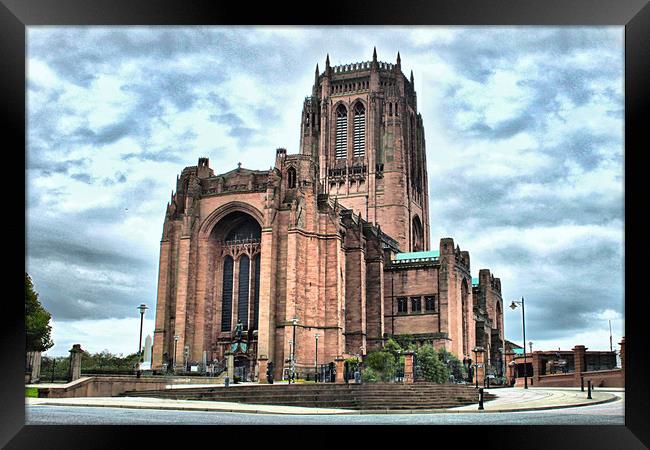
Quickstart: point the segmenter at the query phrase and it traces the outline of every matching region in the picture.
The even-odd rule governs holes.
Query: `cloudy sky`
[[[208,156],[216,173],[232,170],[239,161],[246,168],[265,169],[273,164],[276,146],[297,154],[302,100],[311,92],[316,62],[322,70],[327,52],[333,65],[370,60],[375,45],[380,61],[393,62],[399,50],[407,77],[412,69],[426,135],[433,248],[441,237],[453,237],[463,250],[470,250],[473,276],[486,267],[502,280],[504,302],[525,296],[527,337],[535,349],[571,348],[576,343],[598,350],[609,348],[608,319],[612,321],[614,343],[620,342],[624,327],[623,243],[623,27],[184,27],[28,27],[27,70],[28,137],[26,182],[27,267],[43,304],[52,313],[55,345],[47,354],[64,356],[74,342],[93,352],[104,350],[127,354],[137,351],[140,302],[155,307],[159,247],[166,204],[182,167],[195,165],[199,156]],[[506,309],[506,338],[521,343],[521,312]],[[145,315],[145,334],[153,334],[153,311]]]

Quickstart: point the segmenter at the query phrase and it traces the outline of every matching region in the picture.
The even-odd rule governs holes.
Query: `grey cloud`
[[[85,173],[76,173],[78,174],[74,174],[70,175],[70,177],[78,181],[80,181],[87,184],[93,184],[93,180],[94,180],[91,176]]]
[[[68,135],[59,131],[59,118],[76,113],[61,101],[64,90],[46,88],[28,80],[28,90],[46,96],[47,102],[29,104],[28,171],[83,175],[84,163],[66,155],[84,146],[98,148],[127,136],[133,138],[145,151],[130,151],[120,158],[131,163],[129,172],[98,180],[107,186],[128,183],[132,174],[156,161],[186,164],[187,143],[194,137],[184,129],[163,145],[152,145],[154,124],[166,123],[173,130],[173,119],[164,118],[166,101],[180,111],[188,111],[207,100],[214,121],[224,124],[240,146],[264,141],[266,127],[273,127],[289,109],[298,123],[302,98],[295,105],[273,97],[275,86],[298,86],[298,80],[308,79],[304,94],[309,96],[314,63],[318,62],[322,72],[327,51],[333,64],[370,60],[376,44],[380,60],[392,62],[400,49],[404,68],[413,65],[418,83],[418,59],[434,53],[454,68],[459,77],[451,87],[426,79],[427,88],[447,89],[442,110],[423,117],[429,134],[431,120],[443,120],[442,127],[458,143],[491,142],[496,153],[500,141],[527,131],[541,143],[528,150],[542,153],[553,161],[550,169],[526,171],[513,177],[495,177],[488,173],[470,177],[461,166],[452,173],[444,170],[444,156],[429,148],[428,161],[439,169],[437,178],[429,175],[433,229],[451,230],[450,234],[485,235],[509,225],[520,229],[567,224],[596,224],[618,228],[622,222],[622,199],[614,194],[601,197],[590,195],[557,198],[554,188],[565,183],[568,176],[567,161],[577,162],[586,172],[601,167],[606,160],[616,160],[620,143],[613,137],[585,129],[553,147],[542,145],[552,119],[559,119],[564,98],[575,106],[604,101],[611,116],[622,118],[623,90],[607,81],[621,79],[622,33],[612,29],[563,28],[547,29],[491,28],[460,30],[451,41],[441,40],[422,46],[406,43],[408,30],[382,27],[310,27],[306,39],[276,36],[269,40],[251,39],[252,27],[210,28],[144,27],[115,29],[79,27],[55,28],[29,27],[28,54],[46,62],[63,81],[87,88],[100,74],[113,74],[126,63],[138,68],[136,77],[124,81],[122,91],[129,95],[131,108],[110,126],[92,130],[87,122]],[[30,212],[28,223],[28,267],[44,300],[58,319],[132,316],[133,304],[155,299],[157,261],[154,255],[138,255],[114,242],[90,236],[87,231],[116,224],[150,198],[149,181],[131,187],[111,208],[98,208],[45,220]],[[582,313],[607,308],[618,310],[622,289],[617,242],[577,242],[560,252],[546,256],[510,243],[498,243],[487,259],[496,276],[508,269],[514,277],[502,280],[505,290],[531,295],[526,311],[531,336],[562,336],[589,328],[591,319]],[[467,80],[483,82],[497,69],[512,66],[526,55],[543,60],[539,77],[525,74],[520,84],[530,93],[513,117],[488,127],[472,99],[459,95]],[[227,97],[216,93],[221,83],[242,73],[255,80],[266,107],[251,106],[259,127],[238,116]],[[606,62],[590,72],[566,64],[566,57],[580,51]],[[72,270],[49,272],[48,261],[95,271],[110,282],[97,282]],[[517,200],[512,194],[524,183],[534,182],[548,187],[548,193]],[[453,121],[443,122],[455,112],[478,112],[479,119],[460,128]],[[238,150],[218,148],[207,154],[218,172],[219,156]],[[39,205],[40,193],[28,188],[30,210]],[[49,197],[65,197],[66,189],[48,191]],[[420,108],[427,107],[426,96],[418,97]],[[190,63],[185,70],[178,63],[182,58]],[[596,285],[593,280],[606,280],[606,286]],[[139,282],[123,281],[134,274]],[[463,248],[473,252],[471,239]],[[481,154],[476,154],[473,163],[480,164]],[[166,197],[161,202],[160,225]]]
[[[161,162],[159,161],[167,162],[180,163],[182,160],[179,155],[180,151],[174,148],[166,148],[161,151],[152,151],[144,150],[146,151],[128,153],[121,156],[121,160],[133,160],[133,159],[141,161],[152,161]]]
[[[27,225],[27,237],[26,248],[28,256],[27,269],[34,279],[45,305],[56,320],[123,317],[132,310],[132,305],[150,296],[155,289],[157,255],[137,253],[133,248],[121,248],[120,244],[106,238],[96,231],[121,222],[130,214],[136,214],[144,201],[149,199],[148,188],[154,187],[158,181],[151,179],[129,187],[116,202],[116,206],[91,208],[78,212],[70,212],[53,219],[32,212],[39,202],[30,195]],[[68,270],[59,270],[64,266]]]

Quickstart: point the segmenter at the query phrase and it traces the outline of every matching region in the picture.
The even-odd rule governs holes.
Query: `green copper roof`
[[[439,250],[433,250],[431,251],[410,252],[398,253],[396,255],[396,260],[400,261],[401,260],[414,259],[435,258],[439,257]]]
[[[479,278],[472,278],[472,285],[474,286],[478,286],[479,284]]]

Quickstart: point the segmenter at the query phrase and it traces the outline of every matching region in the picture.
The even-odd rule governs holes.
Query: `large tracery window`
[[[336,134],[335,153],[336,159],[343,159],[347,157],[347,110],[344,105],[340,105],[336,111]]]
[[[224,257],[223,270],[223,280],[222,303],[221,331],[231,331],[232,300],[233,286],[233,258],[229,256]]]
[[[361,102],[358,102],[355,106],[354,110],[353,149],[353,153],[354,157],[363,157],[365,154],[365,108]]]
[[[258,222],[246,214],[237,212],[230,215],[224,220],[225,226],[223,237],[219,238],[220,246],[219,254],[222,259],[221,319],[221,332],[232,332],[235,323],[241,320],[244,330],[257,330],[259,300],[261,235],[261,228]]]
[[[237,310],[238,314],[238,320],[242,322],[244,331],[248,329],[249,283],[250,261],[248,255],[243,255],[239,261],[238,293],[238,306]]]
[[[253,258],[254,272],[254,276],[253,287],[254,291],[253,296],[253,322],[252,329],[258,329],[259,313],[259,301],[260,279],[260,255],[259,253]]]

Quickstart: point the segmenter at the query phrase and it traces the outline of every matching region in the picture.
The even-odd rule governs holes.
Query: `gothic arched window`
[[[287,172],[287,176],[288,188],[291,189],[296,187],[296,176],[297,178],[296,170],[294,167],[290,167]]]
[[[343,159],[347,157],[347,110],[344,105],[340,105],[336,111],[336,132],[335,155],[336,159]]]
[[[237,307],[238,319],[242,322],[244,331],[248,329],[248,311],[249,289],[249,275],[250,269],[249,258],[246,254],[240,258],[239,262],[238,293],[238,309]]]
[[[233,284],[233,260],[231,256],[226,256],[223,265],[223,277],[222,302],[221,331],[231,331],[232,302]]]
[[[412,234],[411,236],[412,240],[412,244],[411,251],[413,252],[424,251],[424,244],[423,227],[421,222],[417,214],[412,221]]]
[[[353,153],[354,157],[363,157],[365,154],[365,108],[361,102],[358,102],[355,106],[354,110],[353,149]]]
[[[253,266],[254,276],[253,287],[254,291],[253,298],[253,320],[252,329],[258,329],[259,313],[259,300],[260,278],[260,255],[259,253],[253,257]]]

